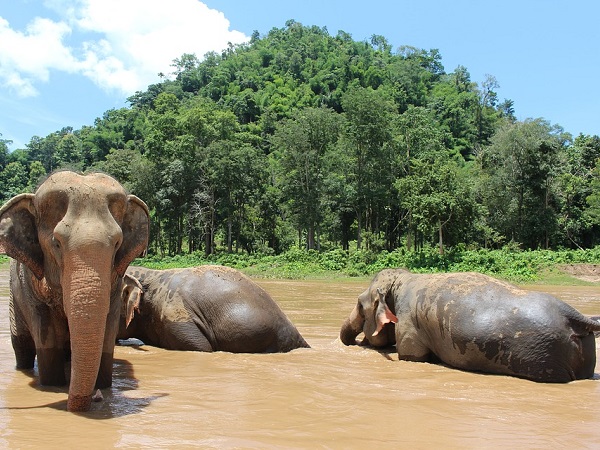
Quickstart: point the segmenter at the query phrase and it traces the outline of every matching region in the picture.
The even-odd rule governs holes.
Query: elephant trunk
[[[98,259],[103,260],[107,258],[92,257],[90,261],[86,261],[79,255],[75,255],[65,273],[68,279],[63,279],[64,292],[63,303],[69,326],[71,345],[71,375],[68,398],[67,411],[88,411],[91,404],[91,398],[98,374],[102,356],[107,318],[109,312],[111,289],[111,267],[112,259],[108,257],[108,261],[103,267],[99,269]]]
[[[340,339],[344,345],[356,345],[356,336],[363,331],[364,319],[359,313],[358,304],[353,310],[350,315],[345,321],[342,326],[340,332]]]

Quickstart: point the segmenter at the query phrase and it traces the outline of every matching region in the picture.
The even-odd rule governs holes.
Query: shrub
[[[415,272],[475,271],[518,282],[526,282],[535,281],[542,272],[559,264],[593,263],[600,264],[600,247],[588,250],[566,250],[556,251],[544,250],[524,251],[507,248],[499,250],[469,250],[462,248],[449,249],[445,254],[440,255],[436,247],[426,247],[417,252],[401,249],[376,253],[372,251],[345,251],[341,249],[335,249],[323,252],[312,250],[308,251],[295,247],[279,255],[266,254],[222,253],[206,257],[201,253],[197,253],[160,258],[154,255],[136,260],[133,264],[159,269],[179,267],[187,267],[205,264],[218,264],[236,268],[258,277],[285,278],[300,278],[330,276],[371,276],[385,268],[405,268]]]

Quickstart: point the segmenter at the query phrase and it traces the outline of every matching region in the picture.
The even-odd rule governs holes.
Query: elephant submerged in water
[[[156,270],[139,267],[130,267],[125,277],[126,283],[122,292],[123,305],[121,323],[118,339],[137,338],[147,344],[171,350],[222,351],[237,353],[262,353],[285,352],[295,349],[309,346],[272,298],[260,287],[239,271],[221,266],[208,265],[191,268],[163,270]]]
[[[65,369],[70,358],[71,366],[67,409],[71,411],[89,410],[94,388],[104,388],[112,385],[113,355],[120,314],[123,276],[129,263],[146,249],[149,231],[148,208],[139,198],[128,194],[116,180],[104,174],[81,175],[68,171],[53,173],[33,194],[21,194],[8,201],[0,211],[0,248],[12,258],[10,272],[10,328],[17,369],[33,369],[36,356],[41,385],[65,385],[67,381]]]
[[[358,303],[341,328],[340,339],[346,345],[354,344],[359,333],[364,332],[366,343],[379,348],[395,343],[399,359],[413,361],[440,361],[450,366],[464,370],[509,375],[541,382],[565,382],[593,377],[596,361],[595,332],[600,331],[600,323],[584,316],[572,307],[549,294],[527,291],[485,275],[473,273],[415,274],[401,269],[386,269],[376,275],[367,290],[358,297]]]

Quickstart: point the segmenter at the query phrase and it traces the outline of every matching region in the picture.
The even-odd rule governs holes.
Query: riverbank
[[[524,251],[506,250],[467,250],[451,249],[441,256],[434,247],[411,253],[401,248],[392,252],[346,251],[339,249],[321,252],[292,249],[279,255],[235,253],[222,253],[206,256],[200,253],[161,257],[154,255],[137,259],[131,264],[157,269],[188,267],[209,264],[217,264],[235,268],[254,278],[263,279],[317,280],[363,279],[367,280],[382,269],[400,267],[420,273],[473,271],[483,273],[515,283],[526,284],[570,285],[600,285],[600,246],[593,249],[553,251],[547,250]],[[0,256],[0,263],[8,263],[8,257]]]
[[[338,249],[320,252],[291,249],[279,255],[266,255],[239,253],[223,253],[207,256],[197,253],[167,257],[151,256],[137,260],[133,264],[159,269],[207,264],[220,264],[238,269],[255,278],[309,279],[369,278],[382,269],[400,267],[416,272],[458,272],[475,271],[518,283],[579,284],[600,282],[600,247],[592,249],[551,251],[547,250],[521,251],[512,249],[492,250],[481,249],[477,250],[451,249],[441,256],[435,248],[426,248],[417,252],[400,249],[391,252],[349,251]]]

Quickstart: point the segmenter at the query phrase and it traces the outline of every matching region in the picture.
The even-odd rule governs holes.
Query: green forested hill
[[[68,127],[44,137],[33,137],[26,148],[9,153],[5,141],[0,140],[0,190],[3,202],[17,193],[34,189],[40,177],[59,168],[108,171],[149,205],[152,215],[151,253],[174,254],[196,251],[212,253],[219,249],[278,254],[295,245],[308,249],[357,248],[374,250],[439,246],[440,251],[449,246],[498,248],[508,244],[525,248],[590,248],[600,243],[600,137],[581,135],[575,138],[542,118],[517,121],[512,101],[497,99],[498,83],[492,75],[479,82],[472,81],[465,66],[446,71],[439,51],[404,47],[393,49],[383,36],[373,36],[369,42],[355,41],[343,31],[332,37],[326,29],[289,21],[283,29],[274,28],[264,36],[255,33],[249,43],[199,58],[187,53],[173,61],[173,74],[129,98],[130,107],[106,111],[93,125],[77,130]]]

